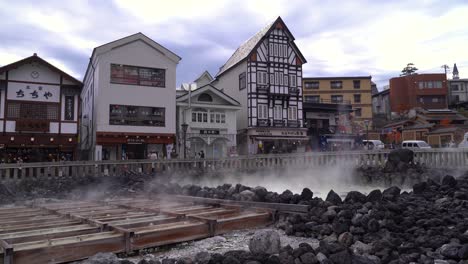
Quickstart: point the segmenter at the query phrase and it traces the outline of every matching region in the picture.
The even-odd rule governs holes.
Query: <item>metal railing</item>
[[[289,167],[299,169],[307,169],[317,167],[331,167],[342,166],[343,168],[361,166],[381,167],[385,165],[390,150],[382,150],[378,151],[352,151],[330,152],[319,152],[267,155],[244,156],[216,159],[186,159],[152,160],[94,161],[53,162],[43,163],[0,164],[0,181],[15,181],[31,177],[45,178],[56,177],[114,176],[130,171],[143,172],[184,173],[203,172],[207,170],[216,171],[238,171],[276,169]],[[414,161],[430,168],[453,168],[468,169],[468,149],[450,149],[415,150]]]

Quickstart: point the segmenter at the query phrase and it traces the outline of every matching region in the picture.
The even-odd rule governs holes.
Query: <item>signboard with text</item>
[[[27,83],[23,83],[9,82],[8,85],[7,99],[12,100],[34,101],[43,102],[51,102],[58,103],[60,100],[60,86],[56,85],[34,84]]]
[[[253,129],[249,131],[249,135],[268,136],[293,136],[298,137],[307,136],[307,134],[306,130],[285,130],[267,129],[260,128],[258,129]]]

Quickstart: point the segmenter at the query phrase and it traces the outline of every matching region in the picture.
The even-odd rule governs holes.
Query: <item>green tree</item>
[[[419,69],[415,67],[413,63],[408,63],[406,67],[405,66],[401,72],[403,73],[399,76],[405,76],[409,75],[416,74],[416,71]]]

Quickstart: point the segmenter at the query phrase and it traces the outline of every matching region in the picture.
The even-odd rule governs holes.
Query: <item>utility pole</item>
[[[445,64],[440,67],[443,68],[444,68],[445,74],[446,76],[447,74],[447,73],[450,68],[447,64]]]

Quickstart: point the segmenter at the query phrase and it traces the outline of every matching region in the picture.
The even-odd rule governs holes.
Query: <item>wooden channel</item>
[[[126,252],[198,239],[205,238],[238,229],[262,226],[272,222],[273,215],[272,211],[268,209],[245,208],[240,205],[221,205],[212,201],[208,203],[199,201],[182,201],[160,202],[168,199],[127,198],[114,200],[98,201],[83,201],[34,202],[30,207],[24,206],[0,208],[0,264],[47,263],[59,263],[75,261],[89,257],[99,252]]]

